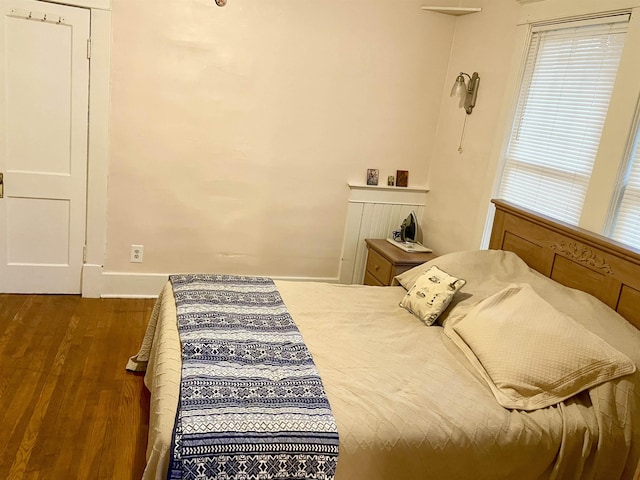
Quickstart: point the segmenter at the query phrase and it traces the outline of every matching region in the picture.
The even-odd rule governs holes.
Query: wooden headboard
[[[628,248],[607,238],[535,213],[501,200],[492,200],[496,209],[489,248],[512,251],[522,258],[530,267],[564,285],[590,293],[618,312],[636,327],[640,329],[640,251]]]

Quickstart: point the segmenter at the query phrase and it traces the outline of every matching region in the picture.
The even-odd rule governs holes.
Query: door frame
[[[91,49],[89,80],[89,122],[87,164],[87,186],[85,256],[82,272],[81,292],[83,297],[100,298],[102,291],[102,273],[104,262],[106,243],[107,185],[109,154],[109,130],[110,80],[111,0],[37,0],[49,3],[56,3],[90,9],[90,27]]]

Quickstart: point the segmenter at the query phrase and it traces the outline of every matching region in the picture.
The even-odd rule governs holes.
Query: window
[[[622,53],[629,19],[628,14],[559,25],[534,27],[528,52],[498,196],[515,203],[572,224],[578,224],[601,136]]]
[[[639,149],[640,137],[640,125],[637,121],[635,138],[632,146],[627,164],[619,183],[618,200],[610,230],[610,236],[616,240],[640,249],[640,153]]]

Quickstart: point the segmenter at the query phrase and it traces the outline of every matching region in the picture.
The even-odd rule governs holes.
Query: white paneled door
[[[0,166],[3,194],[0,200],[0,293],[80,293],[86,222],[86,210],[89,62],[88,45],[90,26],[89,10],[29,0],[0,0],[2,19],[0,27]]]

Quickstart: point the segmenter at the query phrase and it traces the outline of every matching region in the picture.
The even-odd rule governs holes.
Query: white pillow
[[[425,324],[429,326],[433,324],[441,313],[445,310],[450,303],[455,293],[465,285],[466,281],[452,276],[435,266],[432,266],[419,277],[400,303],[400,306],[404,308],[422,320]]]
[[[458,346],[488,384],[497,400],[503,407],[529,411],[554,405],[582,391],[599,384],[635,372],[636,366],[630,359],[568,316],[558,311],[544,300],[528,284],[513,284],[479,303],[463,318],[453,324],[445,324],[444,332]]]

